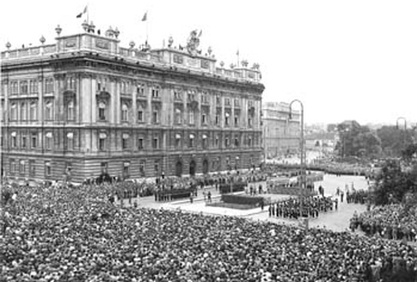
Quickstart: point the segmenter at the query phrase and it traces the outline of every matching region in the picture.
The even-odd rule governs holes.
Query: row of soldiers
[[[297,198],[292,198],[275,202],[270,204],[268,211],[270,217],[279,217],[297,219],[301,216],[304,217],[318,217],[320,212],[324,212],[336,210],[338,209],[338,199],[333,200],[331,197],[321,197],[306,197],[301,200]]]

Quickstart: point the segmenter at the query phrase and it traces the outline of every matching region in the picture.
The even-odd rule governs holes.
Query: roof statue
[[[202,33],[201,29],[199,33],[198,34],[197,30],[192,30],[194,31],[191,31],[187,41],[187,47],[186,45],[187,50],[190,54],[194,56],[198,53],[201,53],[201,51],[197,50],[198,47],[200,43],[200,37]]]

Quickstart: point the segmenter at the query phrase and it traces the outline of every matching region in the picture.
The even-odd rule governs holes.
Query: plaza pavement
[[[325,213],[320,213],[318,218],[309,218],[309,227],[324,228],[339,232],[348,230],[349,226],[349,221],[355,211],[359,214],[366,210],[366,206],[358,204],[346,204],[346,193],[345,189],[346,185],[351,189],[352,185],[357,190],[361,189],[368,190],[368,183],[363,176],[337,176],[325,173],[323,181],[314,183],[316,191],[321,184],[324,187],[325,195],[328,196],[336,197],[336,191],[338,187],[344,192],[344,200],[342,203],[339,196],[339,206],[337,211],[332,211]],[[203,194],[203,190],[199,189],[196,197],[191,204],[190,199],[186,199],[169,202],[156,202],[154,196],[146,197],[138,199],[133,199],[131,204],[128,203],[128,200],[124,200],[124,205],[133,205],[135,201],[139,207],[158,208],[177,210],[181,210],[187,212],[192,212],[201,213],[209,215],[228,216],[234,216],[243,217],[254,220],[262,220],[291,225],[301,225],[300,221],[275,217],[269,217],[268,206],[265,206],[264,211],[259,207],[254,209],[242,210],[219,207],[207,206]],[[205,188],[206,192],[210,191],[212,195],[212,201],[219,201],[220,197],[220,193],[213,187]],[[270,195],[266,194],[265,197],[289,197],[284,195]],[[236,194],[242,194],[245,192],[239,192]],[[267,184],[263,181],[262,186]]]

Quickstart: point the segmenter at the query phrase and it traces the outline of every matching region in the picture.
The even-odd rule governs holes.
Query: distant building
[[[264,138],[264,148],[267,158],[273,158],[298,153],[300,146],[300,111],[292,109],[291,119],[290,116],[290,108],[288,103],[279,102],[264,102],[262,108],[263,117],[262,115]]]
[[[198,49],[200,35],[193,31],[184,47],[174,47],[171,37],[168,46],[160,49],[152,49],[147,43],[136,49],[133,41],[128,48],[119,46],[118,29],[95,34],[94,26],[83,22],[84,33],[72,35],[61,35],[62,28],[56,27],[57,35],[55,44],[44,45],[45,39],[41,39],[41,46],[11,50],[8,43],[6,51],[2,52],[1,84],[2,166],[12,179],[40,180],[57,180],[66,179],[78,183],[89,177],[97,177],[103,173],[124,178],[192,175],[233,169],[249,168],[260,163],[262,151],[261,136],[261,100],[264,87],[260,81],[261,75],[258,64],[249,67],[245,61],[240,68],[225,69],[222,63],[218,66],[210,48],[204,53]]]

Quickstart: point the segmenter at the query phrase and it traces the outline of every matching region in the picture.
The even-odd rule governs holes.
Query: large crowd
[[[0,272],[0,281],[187,281],[260,281],[265,276],[274,281],[380,281],[416,281],[417,271],[417,255],[415,250],[406,244],[374,238],[358,237],[347,232],[340,233],[319,229],[303,229],[266,222],[258,222],[236,217],[221,217],[175,211],[138,208],[121,208],[110,203],[107,197],[115,192],[112,185],[89,185],[76,188],[30,187],[13,187],[2,190],[1,240],[0,249],[2,260]]]
[[[336,210],[338,209],[338,199],[333,200],[331,197],[317,196],[316,197],[294,198],[279,200],[274,203],[271,203],[268,210],[270,217],[280,217],[292,219],[297,219],[300,217],[310,217],[314,218],[319,216],[319,212],[320,213]]]
[[[358,215],[355,213],[351,220],[351,229],[353,230],[360,229],[368,235],[388,239],[409,241],[413,242],[417,241],[417,208],[411,209],[408,214],[404,214],[404,206],[401,204],[389,204],[391,205],[379,206]]]

